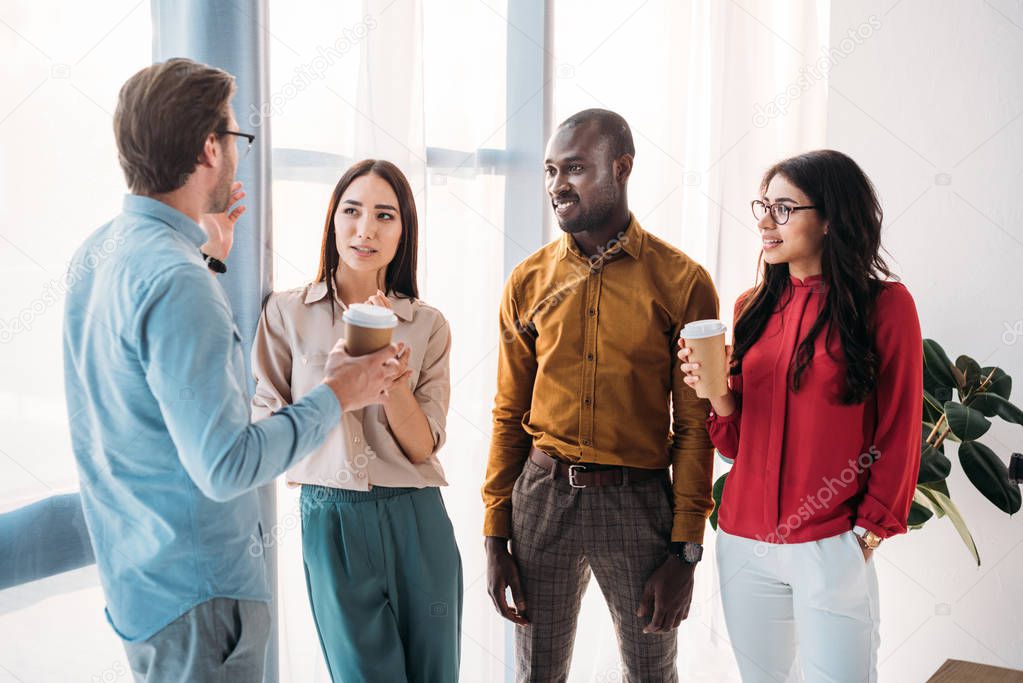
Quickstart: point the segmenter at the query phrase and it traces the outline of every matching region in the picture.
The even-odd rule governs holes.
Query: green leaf
[[[1010,481],[1007,466],[993,451],[982,443],[971,441],[959,445],[959,458],[964,471],[971,482],[983,495],[997,507],[1010,515],[1019,512],[1023,498],[1019,486]]]
[[[923,339],[924,359],[924,380],[925,388],[939,398],[947,391],[950,397],[951,387],[959,385],[953,372],[954,366],[943,349],[936,341],[929,339]]]
[[[967,405],[971,408],[977,410],[987,417],[998,416],[1007,421],[1023,425],[1023,410],[1022,410],[999,395],[992,393],[981,393],[972,398]]]
[[[728,473],[726,471],[714,484],[712,490],[712,495],[715,505],[714,509],[709,519],[710,524],[716,532],[718,529],[718,514],[721,504],[725,484]]]
[[[933,510],[926,506],[914,501],[910,510],[907,524],[909,528],[914,529],[921,528],[925,522],[929,520],[934,514]]]
[[[981,369],[983,376],[986,377],[994,371],[994,373],[991,377],[991,384],[985,389],[985,393],[989,393],[996,394],[1006,399],[1010,399],[1012,385],[1012,381],[1011,377],[998,367],[988,366]]]
[[[943,444],[939,450],[927,443],[926,438],[930,430],[925,424],[923,431],[923,438],[921,444],[921,463],[917,483],[922,484],[931,482],[942,481],[948,477],[951,471],[951,461],[945,456]]]
[[[938,502],[935,494],[936,489],[946,495],[947,487],[944,491],[940,491],[938,484],[944,486],[945,482],[941,481],[926,485],[918,485],[914,493],[914,501],[927,506],[940,518],[945,516],[944,510]]]
[[[978,438],[987,432],[991,425],[990,421],[979,411],[953,401],[947,401],[944,405],[947,422],[953,433],[963,441],[970,441]]]
[[[979,567],[981,563],[978,551],[974,541],[958,508],[947,495],[933,489],[929,489],[927,494],[941,510],[949,518],[975,560]]]
[[[948,482],[933,482],[920,488],[927,489],[930,491],[936,491],[941,494],[946,498],[950,498],[952,497],[950,493],[948,493]]]
[[[955,367],[962,372],[964,379],[964,384],[963,388],[960,392],[960,401],[967,394],[973,391],[979,384],[982,378],[980,365],[973,359],[966,355],[960,355],[955,362]]]

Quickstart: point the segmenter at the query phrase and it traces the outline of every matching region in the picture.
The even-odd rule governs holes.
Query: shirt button
[[[596,312],[597,311],[593,308],[590,308],[588,312],[589,316],[591,317],[595,316]]]
[[[585,446],[590,446],[591,444],[590,440],[583,440],[582,443]]]
[[[360,479],[365,479],[367,475],[365,471],[359,471],[356,476]]]
[[[361,439],[359,436],[355,436],[354,438],[353,436],[353,441],[355,444],[359,444],[361,443]]]
[[[302,363],[305,364],[303,365],[308,364],[308,358],[307,356],[303,356],[302,359]]]
[[[592,353],[588,353],[586,357],[588,361],[592,361],[594,360],[594,356]]]
[[[589,398],[585,398],[584,400],[584,404],[588,407],[591,403],[591,399]]]

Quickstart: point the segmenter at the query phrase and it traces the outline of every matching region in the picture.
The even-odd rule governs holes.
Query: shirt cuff
[[[737,409],[727,416],[720,416],[712,409],[708,416],[708,422],[715,422],[719,424],[728,424],[736,421],[739,417],[740,411]]]
[[[489,536],[505,538],[511,538],[510,512],[502,509],[492,509],[485,512],[484,536]]]
[[[889,532],[882,527],[864,518],[857,518],[854,529],[856,527],[860,527],[874,533],[882,539],[886,539],[890,535]]]
[[[690,542],[703,545],[704,534],[707,518],[703,515],[697,513],[675,512],[671,536],[671,542]]]

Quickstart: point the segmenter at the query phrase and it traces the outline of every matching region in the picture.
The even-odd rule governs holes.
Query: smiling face
[[[799,277],[820,273],[827,223],[815,209],[791,211],[788,220],[783,226],[777,224],[769,211],[757,224],[761,233],[764,258],[765,262],[772,265],[788,263],[790,273]],[[780,174],[776,174],[771,180],[762,199],[769,204],[784,204],[790,207],[813,205],[813,203],[805,193]]]
[[[614,175],[621,162],[612,158],[608,141],[600,135],[599,127],[592,122],[575,126],[559,128],[548,144],[545,163],[546,189],[560,227],[564,232],[575,233],[602,227],[608,220],[622,197],[622,188]]]
[[[355,179],[343,193],[334,216],[336,243],[342,267],[365,271],[379,271],[386,268],[395,255],[402,235],[402,224],[397,196],[387,181],[371,172]]]

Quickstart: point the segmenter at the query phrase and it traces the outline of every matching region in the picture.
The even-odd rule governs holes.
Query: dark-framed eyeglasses
[[[252,148],[257,137],[253,134],[222,129],[215,132],[219,135],[229,135],[243,138],[247,141],[247,145],[239,154],[239,160],[244,159]]]
[[[769,204],[759,199],[752,201],[751,206],[754,217],[759,221],[769,213],[776,224],[781,225],[787,223],[792,212],[802,210],[814,209],[819,208],[815,205],[793,206],[782,203]]]

